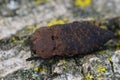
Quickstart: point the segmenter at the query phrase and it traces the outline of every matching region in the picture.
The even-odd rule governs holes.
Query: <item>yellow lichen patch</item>
[[[88,73],[85,80],[93,80],[94,77],[89,73]]]
[[[17,43],[22,44],[22,47],[26,39],[24,39],[24,38],[19,40],[14,37],[12,37],[11,40],[14,44],[19,44]]]
[[[32,29],[35,31],[39,28],[36,26]]]
[[[107,29],[107,26],[103,25],[99,26],[103,29]]]
[[[120,30],[117,30],[116,33],[116,35],[120,36]]]
[[[40,68],[40,72],[47,72],[47,70],[44,66],[43,68]]]
[[[119,40],[116,44],[116,49],[118,49],[119,51],[120,47],[120,42]]]
[[[62,66],[62,67],[65,71],[67,68],[66,66]]]
[[[36,31],[38,28],[38,26],[34,25],[29,25],[31,26],[27,26],[27,30],[31,30]]]
[[[37,65],[34,69],[34,71],[39,72],[39,67]]]
[[[36,5],[37,5],[47,2],[49,0],[34,0],[33,4]]]
[[[89,6],[90,5],[92,1],[90,0],[75,0],[75,2],[74,2],[76,6],[83,7],[83,8]]]
[[[107,59],[110,60],[108,61],[112,62],[112,58],[111,57]]]
[[[41,68],[40,69],[37,65],[34,69],[35,72],[47,72],[47,69],[45,67]]]
[[[101,80],[101,78],[97,78],[97,80]]]
[[[27,25],[27,30],[29,30],[33,29],[34,25],[29,25],[28,27]]]
[[[99,73],[102,73],[106,71],[106,67],[98,67],[97,70]]]
[[[59,61],[61,62],[59,63],[66,63],[66,60],[64,59]]]
[[[12,37],[12,42],[15,44],[18,42],[15,37]]]
[[[59,24],[63,24],[67,22],[69,20],[66,18],[62,19],[54,19],[49,22],[48,22],[47,26],[50,27],[53,25]]]

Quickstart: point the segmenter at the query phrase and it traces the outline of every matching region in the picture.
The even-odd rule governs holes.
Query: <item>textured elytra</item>
[[[113,33],[110,31],[102,29],[96,26],[91,25],[84,22],[74,22],[72,23],[65,24],[59,25],[55,25],[51,27],[44,27],[40,28],[37,30],[35,32],[31,37],[30,40],[31,45],[31,49],[36,53],[42,58],[50,58],[54,56],[69,56],[69,57],[77,55],[85,55],[92,52],[93,51],[98,50],[100,46],[101,46],[105,43],[110,39],[113,37]]]

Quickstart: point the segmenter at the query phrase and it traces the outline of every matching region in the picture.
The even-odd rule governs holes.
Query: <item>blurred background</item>
[[[20,30],[26,26],[28,25],[32,25],[34,24],[38,26],[46,26],[48,22],[52,21],[52,23],[55,22],[55,19],[65,19],[65,21],[68,20],[69,22],[82,19],[83,18],[98,20],[103,19],[110,18],[114,17],[119,16],[120,10],[120,0],[103,0],[105,1],[97,0],[0,0],[0,39],[2,39],[4,37],[8,36],[12,34],[14,34],[19,30]]]
[[[0,0],[0,10],[1,16],[10,16],[8,17],[12,16],[12,17],[17,15],[18,16],[24,16],[30,13],[32,13],[32,9],[39,6],[52,6],[48,8],[47,7],[43,9],[56,8],[57,6],[60,7],[64,8],[68,11],[72,12],[74,16],[87,17],[96,17],[103,16],[101,17],[115,16],[119,15],[120,9],[120,5],[119,7],[120,1],[118,0],[103,0],[105,1],[97,0],[66,0],[68,1],[60,0]],[[61,10],[63,9],[59,8],[60,11],[63,11]],[[51,9],[50,13],[52,11]]]

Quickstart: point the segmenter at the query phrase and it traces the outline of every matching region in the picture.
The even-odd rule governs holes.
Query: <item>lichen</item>
[[[103,67],[98,67],[97,70],[99,73],[104,73],[106,71],[106,67],[102,66]]]
[[[53,25],[59,24],[63,24],[67,22],[68,20],[68,18],[63,18],[65,19],[54,19],[47,23],[48,28],[49,27]]]
[[[93,80],[94,79],[93,75],[92,75],[89,73],[88,73],[85,79],[86,80]]]
[[[79,7],[83,7],[82,8],[86,7],[90,5],[92,1],[90,0],[75,0],[74,4]]]
[[[35,6],[39,5],[43,3],[45,3],[49,0],[34,0],[33,3]]]
[[[38,72],[39,71],[39,67],[37,66],[35,66],[34,69],[34,71]]]

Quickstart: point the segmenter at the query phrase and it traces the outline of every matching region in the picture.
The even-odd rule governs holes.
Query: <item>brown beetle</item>
[[[50,58],[54,56],[67,56],[69,57],[77,55],[85,55],[92,52],[97,50],[105,43],[110,39],[113,37],[113,33],[110,31],[103,29],[99,28],[99,27],[88,24],[84,22],[75,22],[71,23],[63,24],[54,25],[51,27],[42,27],[35,31],[35,33],[30,37],[31,49],[36,53],[40,56],[39,57],[47,59],[48,58]]]

